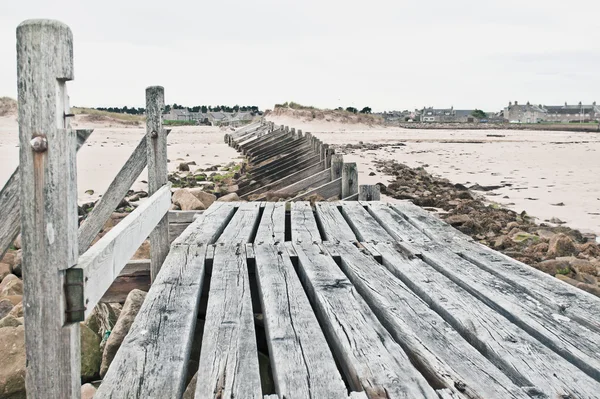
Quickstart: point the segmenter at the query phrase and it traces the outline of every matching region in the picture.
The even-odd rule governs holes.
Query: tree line
[[[200,112],[204,113],[211,112],[251,112],[256,113],[260,112],[258,106],[242,106],[236,105],[232,107],[223,105],[212,106],[200,105],[192,107],[187,107],[175,103],[172,105],[166,104],[164,111],[168,112],[172,109],[186,109],[192,112]],[[97,107],[92,109],[114,113],[138,115],[146,114],[146,109],[141,107],[129,107],[125,106],[123,107]]]

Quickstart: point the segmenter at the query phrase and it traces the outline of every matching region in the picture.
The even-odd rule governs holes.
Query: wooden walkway
[[[600,389],[600,305],[599,299],[476,243],[410,202],[390,205],[379,202],[318,202],[314,210],[309,203],[215,203],[176,239],[132,327],[94,398],[177,398],[183,395],[192,339],[198,318],[205,321],[199,360],[195,398],[574,398],[599,398]],[[263,326],[255,322],[257,313],[262,315],[275,392],[262,392],[257,349]],[[208,301],[200,301],[203,290],[208,293]]]

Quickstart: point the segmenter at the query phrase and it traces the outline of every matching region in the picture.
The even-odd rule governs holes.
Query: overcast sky
[[[196,104],[246,104],[269,108],[276,102],[292,101],[323,107],[370,106],[375,110],[412,109],[427,106],[498,110],[511,101],[554,104],[600,101],[600,0],[439,0],[417,1],[395,0],[345,1],[319,0],[286,1],[282,0],[192,1],[118,0],[81,1],[65,0],[0,0],[0,95],[16,96],[16,72],[15,29],[21,21],[31,18],[56,18],[72,27],[75,44],[75,81],[68,83],[72,106],[144,106],[144,88],[150,85],[164,85],[167,103]]]

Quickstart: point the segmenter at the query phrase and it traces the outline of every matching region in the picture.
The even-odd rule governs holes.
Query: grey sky
[[[84,106],[143,106],[145,86],[164,85],[167,101],[187,104],[256,104],[264,108],[289,100],[321,107],[370,106],[375,110],[410,109],[427,105],[496,110],[515,100],[552,104],[600,101],[600,2],[596,0],[503,0],[356,1],[306,0],[293,2],[280,0],[228,1],[103,0],[99,1],[33,0],[0,0],[0,95],[16,96],[15,29],[21,21],[31,18],[52,18],[67,23],[73,31],[75,43],[75,81],[68,84],[72,104]]]

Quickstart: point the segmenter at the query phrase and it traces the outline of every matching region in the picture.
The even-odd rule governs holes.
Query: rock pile
[[[394,198],[407,200],[436,213],[449,224],[487,246],[554,276],[566,282],[600,297],[600,247],[593,239],[565,226],[555,226],[547,223],[537,224],[534,219],[524,212],[518,213],[487,202],[463,185],[450,183],[447,179],[438,178],[431,175],[423,168],[412,168],[394,161],[375,161],[379,172],[396,177],[395,181],[387,185],[379,184],[382,193]]]

